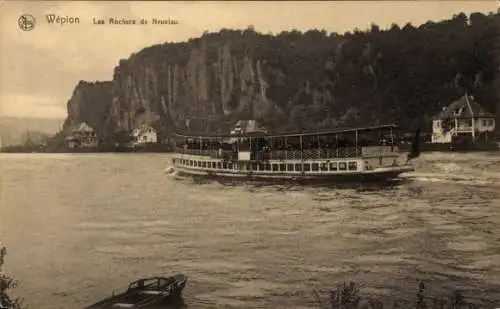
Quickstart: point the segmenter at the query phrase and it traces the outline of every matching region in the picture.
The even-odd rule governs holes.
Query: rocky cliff
[[[244,31],[223,30],[218,33],[205,33],[202,37],[182,43],[167,43],[146,48],[119,63],[115,69],[112,81],[92,83],[79,82],[68,104],[68,118],[65,123],[66,130],[77,122],[84,121],[95,128],[102,137],[111,136],[114,132],[130,130],[144,123],[153,123],[166,136],[174,130],[207,131],[227,130],[237,119],[254,118],[273,130],[314,129],[339,125],[360,125],[394,122],[409,130],[427,123],[433,115],[467,91],[474,94],[486,109],[494,112],[500,97],[500,93],[495,85],[500,84],[498,39],[500,26],[500,14],[486,16],[475,12],[470,17],[460,14],[439,23],[429,22],[417,28],[409,24],[401,29],[395,25],[390,30],[382,31],[375,25],[367,32],[356,31],[342,35],[313,30],[303,33],[297,31],[285,32],[275,36],[259,34],[250,28]]]
[[[239,56],[233,54],[229,42],[209,45],[206,39],[201,39],[186,50],[186,56],[175,55],[177,45],[168,45],[153,47],[122,62],[114,71],[114,94],[109,115],[114,129],[129,130],[145,123],[161,123],[168,132],[175,128],[179,130],[207,130],[215,123],[227,119],[245,117],[261,119],[282,112],[276,103],[266,94],[268,79],[263,73],[261,61],[253,59],[247,55]]]
[[[85,122],[96,130],[97,134],[104,136],[106,135],[109,128],[109,113],[114,93],[113,92],[113,82],[92,82],[80,81],[75,88],[71,97],[67,104],[67,117],[63,124],[63,131],[68,132],[77,126],[82,122]]]

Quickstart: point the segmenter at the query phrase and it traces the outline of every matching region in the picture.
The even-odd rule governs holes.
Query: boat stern
[[[381,147],[363,147],[363,162],[362,169],[364,174],[389,174],[398,175],[402,173],[415,171],[414,165],[408,162],[406,153],[401,153],[397,147],[379,146]]]

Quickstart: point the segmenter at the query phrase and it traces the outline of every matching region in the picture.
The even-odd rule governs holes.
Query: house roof
[[[154,130],[152,131],[156,132],[156,130],[153,126],[144,124],[134,129],[133,132],[135,134],[141,134],[147,132],[149,130]]]
[[[438,115],[434,117],[434,120],[441,120],[451,118],[461,118],[484,117],[496,117],[493,114],[483,109],[476,101],[473,96],[471,96],[467,95],[462,96],[459,100],[455,101],[448,106],[444,108]]]
[[[73,128],[73,132],[94,132],[93,128],[88,125],[84,122],[82,122],[79,126],[74,129]]]

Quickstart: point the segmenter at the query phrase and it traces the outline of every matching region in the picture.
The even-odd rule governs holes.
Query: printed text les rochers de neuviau
[[[175,25],[179,24],[179,20],[168,18],[134,18],[112,17],[93,17],[88,19],[84,19],[76,16],[64,16],[53,14],[47,14],[46,17],[47,23],[57,25],[66,25],[86,23],[94,25],[150,25],[148,24],[157,25]]]

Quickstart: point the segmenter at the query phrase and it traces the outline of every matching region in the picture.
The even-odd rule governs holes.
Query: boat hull
[[[379,168],[371,170],[356,172],[328,174],[324,173],[311,174],[301,173],[303,174],[281,173],[268,173],[233,171],[217,171],[198,169],[191,169],[178,166],[174,166],[178,176],[200,176],[212,178],[228,178],[249,180],[270,181],[302,181],[311,182],[316,181],[321,182],[325,182],[380,181],[395,179],[403,173],[415,171],[414,167],[409,165],[395,167]]]
[[[157,287],[137,288],[130,288],[126,291],[120,294],[105,299],[85,308],[86,309],[107,309],[130,308],[163,308],[167,304],[175,304],[182,303],[182,293],[187,281],[187,277],[181,274],[170,277],[158,277],[143,279],[144,280],[159,279],[169,281],[167,284]]]

